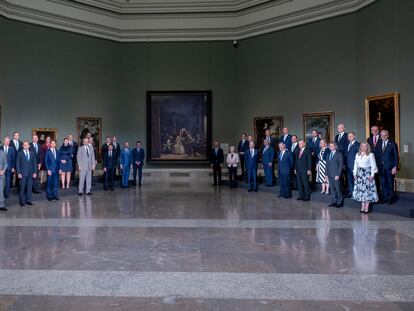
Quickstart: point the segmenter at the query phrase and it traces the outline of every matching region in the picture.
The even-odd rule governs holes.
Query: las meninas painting
[[[147,99],[148,128],[147,133],[149,156],[149,161],[183,161],[187,162],[198,161],[207,161],[211,142],[211,94],[208,90],[201,92],[148,92]]]

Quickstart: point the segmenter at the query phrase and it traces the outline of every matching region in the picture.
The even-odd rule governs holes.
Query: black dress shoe
[[[303,201],[310,201],[310,198],[304,198]]]
[[[9,195],[4,195],[5,199],[9,198]]]
[[[303,200],[303,197],[298,197],[297,200]]]
[[[337,204],[336,207],[337,208],[339,208],[343,207],[343,203],[339,203],[341,204]]]
[[[57,197],[55,197],[54,200],[58,200],[56,201],[61,200]]]
[[[248,192],[252,192],[253,190],[252,189],[248,189]]]
[[[1,207],[0,210],[1,211],[7,211],[9,210],[5,207]]]
[[[81,196],[84,194],[80,192],[79,193],[78,191],[78,195]]]
[[[277,196],[279,197],[277,198],[280,198],[284,196],[281,194]]]
[[[32,206],[34,204],[31,202],[27,202],[24,204]]]
[[[338,205],[336,203],[332,203],[327,206],[331,207],[335,207]]]
[[[33,191],[34,194],[41,194],[41,192],[36,190],[37,191]]]
[[[140,182],[138,186],[141,187],[142,186]]]
[[[89,196],[93,194],[90,192],[87,193],[88,197]]]
[[[104,188],[104,191],[108,191],[108,189],[106,188]]]
[[[114,188],[110,188],[111,191],[114,191]]]
[[[284,198],[288,199],[292,197],[291,195],[286,195],[288,196],[284,196]]]
[[[255,191],[253,192],[258,192],[258,188],[257,188],[253,190]]]
[[[22,208],[25,204],[23,203],[19,203]]]

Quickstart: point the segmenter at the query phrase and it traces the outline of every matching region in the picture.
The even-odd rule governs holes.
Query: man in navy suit
[[[273,147],[269,145],[269,141],[265,140],[263,142],[264,146],[262,152],[262,161],[265,178],[266,185],[269,187],[273,186],[273,166],[274,162],[275,152]]]
[[[210,156],[210,164],[213,169],[213,180],[214,178],[213,186],[219,185],[220,187],[222,184],[221,173],[222,167],[224,160],[224,153],[222,148],[220,148],[220,143],[217,141],[214,142],[214,147],[211,151]]]
[[[120,168],[122,171],[122,176],[121,187],[124,188],[129,188],[129,182],[130,168],[132,160],[131,152],[130,151],[128,142],[124,142],[124,147],[121,151],[120,156]]]
[[[138,183],[139,187],[141,187],[142,177],[142,171],[144,163],[145,155],[144,149],[141,146],[141,141],[137,141],[136,144],[136,148],[132,149],[133,179],[133,185],[136,185],[136,181],[137,171],[138,171],[139,178]]]
[[[309,138],[307,143],[307,147],[311,153],[312,165],[312,170],[311,168],[312,176],[312,182],[316,182],[316,169],[317,161],[320,149],[320,144],[319,131],[315,129],[313,129],[311,133],[311,137]]]
[[[59,172],[60,168],[60,161],[58,152],[56,149],[56,143],[53,139],[50,144],[50,148],[47,151],[45,155],[45,165],[47,172],[47,192],[46,194],[49,201],[55,200],[59,200],[58,195]]]
[[[380,155],[379,172],[381,184],[382,196],[382,201],[392,204],[394,200],[394,179],[397,172],[398,162],[398,150],[397,145],[393,142],[389,140],[389,132],[386,130],[382,130],[381,133],[382,146]]]
[[[338,132],[339,133],[335,136],[335,140],[334,140],[337,145],[337,151],[341,153],[343,157],[343,159],[345,158],[345,154],[348,144],[348,135],[346,131],[345,132],[345,127],[343,123],[339,123],[337,128]],[[347,185],[346,170],[345,172],[345,168],[341,177],[342,179],[341,185],[344,187]]]
[[[340,178],[343,171],[343,155],[337,149],[337,144],[332,141],[329,145],[330,152],[327,163],[326,168],[326,181],[329,182],[329,186],[332,197],[332,203],[328,206],[339,208],[343,206],[343,199],[341,186],[341,182]]]
[[[356,136],[355,132],[350,131],[348,134],[348,145],[345,152],[345,156],[344,160],[348,185],[348,193],[346,197],[351,198],[354,187],[354,183],[353,172],[356,154],[359,152],[359,148],[360,144],[357,140],[356,142]]]
[[[289,183],[290,176],[294,163],[293,156],[291,152],[286,147],[285,142],[279,142],[278,169],[278,175],[280,190],[279,197],[290,198],[291,196],[291,191]]]
[[[36,159],[34,154],[29,151],[29,142],[25,141],[22,145],[23,147],[22,151],[17,154],[16,163],[16,174],[20,181],[20,187],[19,200],[20,206],[29,205],[33,205],[31,201],[33,178],[36,178],[37,174],[37,164]]]
[[[37,170],[39,171],[41,167],[41,159],[40,155],[41,151],[41,146],[39,143],[39,139],[37,135],[33,135],[32,137],[32,141],[29,148],[30,152],[34,153],[36,158],[37,166]],[[40,193],[39,189],[40,187],[38,176],[33,180],[33,193]]]
[[[374,154],[377,166],[378,168],[380,165],[380,155],[382,151],[382,142],[381,137],[378,126],[375,125],[371,127],[371,136],[367,138],[367,142],[371,148],[371,152]],[[380,196],[381,192],[380,187],[380,182],[379,173],[375,174],[375,182],[377,190],[377,192]]]
[[[276,147],[278,142],[276,141],[275,137],[274,137],[271,135],[271,131],[268,129],[266,129],[265,132],[265,136],[264,140],[267,140],[269,142],[269,146],[273,147],[274,148]]]
[[[309,176],[311,175],[312,159],[311,153],[304,140],[299,140],[299,152],[296,153],[295,158],[295,173],[297,178],[298,196],[297,200],[310,201],[310,193]]]
[[[16,131],[13,134],[13,138],[10,142],[10,146],[15,149],[16,152],[14,153],[15,157],[15,161],[16,161],[17,155],[22,149],[22,144],[23,144],[20,140],[20,133]],[[14,186],[17,187],[18,187],[19,183],[19,179],[16,175],[15,179],[15,183]],[[15,174],[12,174],[12,181],[13,179],[13,175]]]
[[[296,154],[299,153],[299,148],[298,139],[297,135],[292,135],[292,136],[291,140],[292,144],[290,148],[290,152],[292,153],[293,159],[293,166],[291,170],[290,181],[291,190],[292,189],[297,189],[297,180],[294,172],[295,166],[295,164]]]
[[[256,192],[258,191],[257,180],[257,176],[258,156],[258,152],[256,148],[255,150],[255,142],[250,140],[249,145],[249,149],[246,151],[245,156],[246,165],[248,181],[248,192],[254,191]]]
[[[7,199],[10,195],[10,190],[12,182],[13,173],[15,172],[16,152],[14,148],[10,146],[10,139],[9,137],[5,137],[3,141],[3,145],[4,146],[0,147],[5,153],[7,161],[7,168],[5,172],[5,184],[4,195]]]
[[[68,135],[69,145],[71,146],[72,152],[72,176],[75,177],[77,162],[77,160],[78,144],[77,142],[73,140],[73,135],[69,134],[71,135]]]
[[[241,176],[244,176],[245,174],[245,161],[244,156],[246,151],[249,147],[249,144],[246,138],[246,133],[242,133],[241,138],[241,140],[239,141],[237,149],[239,156],[241,168]]]
[[[104,189],[106,192],[109,188],[112,192],[114,189],[114,182],[116,165],[117,161],[115,152],[112,144],[109,144],[107,150],[103,156],[104,178]]]
[[[283,133],[283,135],[279,137],[279,142],[283,142],[285,144],[285,148],[289,150],[291,149],[292,145],[292,135],[289,134],[289,129],[286,127],[284,127],[282,131]]]

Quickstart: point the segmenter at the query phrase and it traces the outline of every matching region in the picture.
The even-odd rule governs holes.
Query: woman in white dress
[[[328,158],[329,158],[330,150],[328,147],[327,142],[324,138],[320,142],[320,151],[318,155],[317,162],[317,166],[316,170],[317,172],[316,181],[322,185],[321,188],[321,194],[329,194],[329,184],[326,178],[326,166]]]
[[[371,151],[369,144],[365,142],[360,144],[359,151],[355,158],[353,173],[355,182],[353,193],[353,198],[362,204],[360,213],[366,213],[366,214],[370,212],[370,203],[378,201],[378,196],[374,176],[378,171],[374,155]]]
[[[238,153],[235,152],[235,146],[231,145],[229,148],[229,152],[227,156],[227,161],[229,176],[230,184],[230,188],[233,189],[237,188],[237,179],[236,181],[237,175],[237,170],[239,161],[239,157]]]

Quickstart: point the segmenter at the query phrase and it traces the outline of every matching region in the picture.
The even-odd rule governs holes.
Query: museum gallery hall
[[[197,0],[0,0],[0,311],[209,310],[307,310],[414,310],[414,123],[414,0]]]

